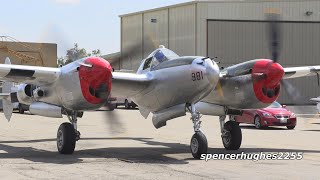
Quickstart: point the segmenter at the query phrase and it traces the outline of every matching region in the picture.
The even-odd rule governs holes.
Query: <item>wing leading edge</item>
[[[112,90],[111,92],[112,96],[119,97],[131,97],[137,94],[141,91],[147,88],[151,84],[153,80],[153,76],[149,73],[145,74],[137,74],[129,73],[117,72],[113,72],[112,75],[113,75],[112,86]]]
[[[41,67],[35,66],[18,65],[14,65],[10,64],[10,59],[6,57],[6,61],[5,59],[6,64],[0,64],[0,80],[21,83],[28,83],[36,85],[47,84],[52,83],[56,81],[60,74],[60,69],[58,68]]]
[[[288,79],[301,77],[308,76],[313,76],[319,74],[320,74],[320,66],[306,66],[304,67],[294,67],[284,68],[285,74],[283,78],[284,79]]]

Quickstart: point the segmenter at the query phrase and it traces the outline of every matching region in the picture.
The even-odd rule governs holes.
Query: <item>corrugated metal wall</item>
[[[142,14],[137,14],[139,15],[128,16],[124,18],[121,19],[121,51],[122,55],[124,55],[121,60],[121,69],[129,69],[127,70],[138,69],[135,67],[139,66],[140,62],[142,58],[142,43],[143,37],[142,35],[143,31],[142,18]],[[127,56],[128,52],[132,51],[133,47],[135,52],[133,56]]]
[[[195,49],[196,21],[195,17],[196,11],[195,4],[190,5],[186,6],[171,8],[169,10],[169,48],[176,52],[177,54],[182,55],[194,55],[196,54]]]
[[[166,45],[164,46],[168,47],[168,25],[169,27],[168,18],[168,10],[166,9],[162,10],[153,12],[146,13],[145,12],[143,22],[144,20],[144,39],[143,43],[144,51],[144,57],[148,56],[149,54],[161,45]]]
[[[268,48],[267,29],[267,22],[231,21],[208,21],[208,53],[210,57],[217,56],[219,61],[221,61],[221,66],[225,67],[252,59],[267,58],[271,58],[271,56]],[[320,57],[320,23],[285,22],[281,23],[283,34],[282,39],[283,37],[282,52],[279,61],[284,67],[295,66],[303,66],[320,64],[320,61],[318,57]],[[292,97],[288,97],[283,90],[279,100],[281,103],[309,103],[310,98],[319,96],[320,92],[317,86],[317,81],[315,77],[309,77],[305,78],[290,80],[291,84],[301,93],[302,97],[301,99],[293,99]]]
[[[128,16],[121,17],[122,24],[121,28],[122,32],[121,41],[121,50],[124,55],[133,44],[138,44],[141,49],[137,49],[139,56],[137,55],[133,57],[125,57],[120,61],[122,62],[121,69],[130,69],[137,70],[142,59],[146,57],[154,50],[160,46],[158,45],[163,45],[181,55],[195,55],[196,20],[196,7],[195,3],[190,5],[170,8]]]
[[[161,8],[154,11],[148,11],[135,14],[122,16],[122,34],[121,51],[125,51],[133,43],[141,42],[141,55],[134,57],[132,62],[130,61],[122,60],[122,68],[130,68],[136,70],[142,58],[147,56],[151,52],[154,45],[163,44],[175,51],[180,55],[218,56],[220,61],[227,65],[235,64],[250,59],[265,57],[266,58],[270,57],[266,43],[260,43],[266,40],[265,24],[256,22],[254,23],[247,21],[261,21],[265,20],[265,12],[270,8],[277,8],[281,13],[282,21],[318,22],[313,24],[309,23],[305,24],[290,23],[286,23],[284,31],[284,37],[285,39],[281,61],[282,66],[291,66],[314,65],[320,64],[319,55],[319,43],[320,1],[314,0],[298,0],[266,1],[214,1],[203,2],[199,1],[170,7]],[[319,96],[320,92],[314,77],[292,80],[292,84],[298,87],[304,96],[306,94],[305,103],[310,96]],[[281,101],[286,102],[290,102],[290,98],[283,94]],[[224,20],[241,20],[245,22],[226,23]],[[215,24],[206,23],[209,20],[219,20],[214,22]],[[310,16],[306,15],[307,10],[314,13]],[[151,23],[151,19],[157,19],[157,23]],[[151,42],[150,37],[154,40]]]

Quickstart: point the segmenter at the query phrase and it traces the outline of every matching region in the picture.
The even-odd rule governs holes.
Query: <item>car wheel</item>
[[[261,120],[259,116],[255,116],[254,120],[254,124],[257,129],[262,129]]]
[[[125,103],[125,109],[129,109],[130,107],[128,100],[126,98]]]
[[[288,127],[286,128],[291,130],[295,128],[295,126],[286,126]]]

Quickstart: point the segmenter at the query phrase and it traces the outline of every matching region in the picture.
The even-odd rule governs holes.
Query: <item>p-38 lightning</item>
[[[172,51],[162,46],[151,53],[147,58],[143,59],[137,73],[112,72],[112,68],[106,60],[98,57],[88,57],[78,60],[60,68],[55,68],[15,65],[11,65],[8,57],[5,64],[0,64],[0,80],[4,81],[3,86],[3,92],[0,96],[3,100],[3,110],[6,117],[9,121],[13,112],[12,102],[18,102],[29,105],[31,114],[50,117],[61,118],[63,114],[67,116],[70,122],[61,124],[57,133],[57,147],[59,152],[63,154],[70,154],[74,152],[76,141],[80,139],[80,134],[77,128],[77,121],[84,111],[97,109],[105,105],[111,99],[110,95],[115,96],[128,97],[136,103],[142,116],[146,118],[152,113],[152,121],[156,129],[165,126],[167,121],[184,115],[190,111],[193,124],[194,134],[191,139],[190,148],[194,158],[199,159],[202,154],[207,153],[208,144],[205,136],[201,130],[200,114],[219,116],[223,144],[226,149],[236,150],[240,148],[242,139],[241,129],[237,123],[231,120],[225,123],[226,115],[232,116],[241,114],[241,109],[260,108],[267,107],[278,98],[281,88],[281,84],[285,84],[285,79],[316,75],[320,72],[320,66],[296,67],[284,68],[278,63],[279,45],[278,23],[271,23],[270,30],[270,45],[273,59],[257,59],[231,66],[221,70],[216,62],[209,57],[189,56],[180,57]],[[16,92],[13,82],[20,83]]]
[[[144,59],[136,73],[112,72],[112,68],[106,60],[98,57],[87,57],[74,62],[60,68],[55,68],[15,65],[11,65],[8,57],[5,64],[0,64],[0,79],[4,81],[2,94],[4,113],[9,121],[12,113],[12,102],[18,102],[30,105],[29,111],[33,114],[47,117],[62,118],[62,115],[66,115],[70,122],[61,124],[57,133],[57,147],[59,152],[63,154],[70,154],[74,152],[76,141],[80,139],[80,134],[77,128],[77,121],[84,111],[98,109],[108,102],[110,95],[130,97],[139,107],[140,112],[146,119],[151,112],[154,126],[158,128],[165,126],[167,121],[184,115],[190,111],[195,133],[192,138],[190,146],[192,154],[195,158],[200,158],[200,155],[207,152],[207,140],[201,130],[200,112],[207,115],[220,116],[223,142],[226,149],[238,149],[241,144],[241,130],[235,121],[224,122],[226,115],[238,115],[242,109],[266,107],[279,96],[280,88],[280,81],[284,78],[290,78],[311,75],[315,72],[320,71],[320,66],[309,67],[283,68],[277,63],[271,60],[263,59],[250,61],[233,66],[220,71],[217,63],[212,59],[205,57],[190,56],[180,57],[172,51],[162,46]],[[21,83],[17,91],[13,91],[13,82]]]

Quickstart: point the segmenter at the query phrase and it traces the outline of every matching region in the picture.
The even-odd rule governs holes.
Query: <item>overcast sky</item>
[[[116,52],[120,50],[120,19],[118,15],[139,11],[180,3],[192,0],[3,0],[1,3],[0,28],[0,36],[3,35],[11,36],[21,41],[32,42],[45,42],[58,44],[58,56],[64,56],[67,49],[73,46],[73,43],[78,43],[80,47],[84,47],[88,50],[99,49],[105,54]]]

